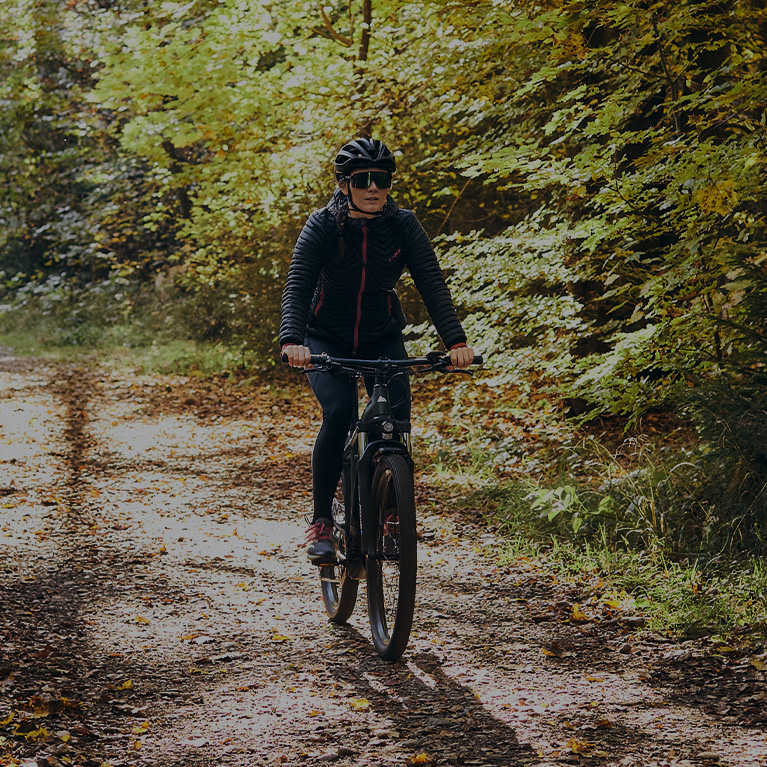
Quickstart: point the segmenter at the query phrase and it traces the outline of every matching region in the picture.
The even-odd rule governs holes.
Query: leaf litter
[[[618,599],[590,599],[583,586],[560,581],[531,560],[500,568],[491,556],[493,539],[464,513],[440,506],[440,487],[419,483],[418,494],[438,502],[422,519],[418,608],[411,646],[401,662],[387,665],[373,653],[361,600],[348,628],[328,624],[319,600],[317,578],[298,549],[309,504],[310,452],[317,411],[298,378],[281,386],[88,370],[37,361],[0,361],[0,454],[4,505],[0,513],[0,766],[167,767],[337,764],[342,765],[640,765],[766,764],[767,659],[761,654],[717,647],[706,638],[678,646],[647,631],[642,616],[623,614]]]

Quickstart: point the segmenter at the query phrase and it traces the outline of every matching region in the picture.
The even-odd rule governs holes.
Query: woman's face
[[[385,205],[390,188],[379,188],[373,180],[367,188],[355,188],[353,183],[343,182],[340,186],[342,192],[348,196],[350,191],[355,206],[360,209],[361,213],[350,208],[349,214],[351,217],[372,216],[378,213]],[[377,168],[372,167],[354,170],[351,174],[352,178],[361,174],[366,174],[372,171],[381,171]]]

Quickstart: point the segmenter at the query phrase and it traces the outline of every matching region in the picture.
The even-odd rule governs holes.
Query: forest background
[[[401,206],[414,209],[433,238],[472,343],[487,357],[483,374],[470,386],[454,387],[448,407],[474,416],[475,429],[444,430],[429,442],[435,471],[473,472],[478,490],[472,500],[495,525],[515,532],[514,555],[533,552],[611,578],[643,609],[659,594],[685,630],[763,629],[767,624],[767,331],[767,202],[767,14],[763,0],[649,2],[610,0],[380,0],[309,2],[298,0],[3,0],[0,18],[0,291],[4,343],[30,349],[144,350],[157,367],[243,375],[275,365],[280,294],[295,239],[308,213],[326,202],[333,189],[331,160],[341,143],[357,134],[381,137],[399,153],[394,195]],[[437,343],[411,283],[402,287],[413,353]]]

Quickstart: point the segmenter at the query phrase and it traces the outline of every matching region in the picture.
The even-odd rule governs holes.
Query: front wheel
[[[402,455],[392,454],[381,457],[374,475],[372,493],[376,530],[375,554],[367,559],[367,584],[369,616],[374,644],[379,656],[387,660],[398,660],[407,646],[412,625],[415,602],[417,559],[415,507],[412,471]]]

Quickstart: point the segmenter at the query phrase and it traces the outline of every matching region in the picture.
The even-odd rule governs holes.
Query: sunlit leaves
[[[18,0],[0,22],[11,44],[1,61],[7,78],[0,87],[12,106],[0,129],[10,148],[0,159],[10,183],[0,195],[4,259],[33,271],[58,267],[147,278],[165,269],[191,298],[190,330],[207,338],[240,338],[271,352],[281,284],[298,228],[309,211],[325,203],[334,183],[329,163],[340,142],[357,132],[378,134],[399,151],[395,198],[418,212],[431,234],[445,234],[442,256],[471,338],[494,357],[506,381],[522,377],[590,402],[596,412],[638,412],[671,396],[666,383],[683,371],[706,372],[755,342],[733,341],[735,324],[744,339],[756,320],[750,305],[754,262],[766,248],[762,199],[767,161],[762,129],[767,92],[759,8],[748,2],[725,7],[708,1],[641,6],[610,0],[587,6],[577,0],[526,3],[374,0],[369,47],[362,61],[360,4],[233,0],[121,4],[86,15],[78,5],[32,4]],[[65,60],[56,77],[41,77],[30,59],[36,49],[52,67]]]

